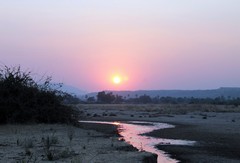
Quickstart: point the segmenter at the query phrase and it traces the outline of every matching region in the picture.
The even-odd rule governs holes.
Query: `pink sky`
[[[119,1],[109,0],[93,0],[83,1],[73,0],[69,1],[43,0],[37,2],[30,0],[8,0],[0,3],[0,63],[8,65],[20,65],[25,69],[29,69],[40,75],[46,74],[53,76],[54,81],[72,85],[87,91],[97,91],[107,89],[123,90],[150,89],[202,89],[217,88],[223,86],[240,86],[240,63],[240,0],[207,0],[197,1],[193,0],[185,1],[173,0],[169,1],[149,0],[123,0]],[[112,83],[111,79],[114,74],[118,74],[129,79],[117,86]]]

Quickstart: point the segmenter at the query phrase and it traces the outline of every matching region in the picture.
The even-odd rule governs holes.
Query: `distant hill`
[[[88,92],[79,89],[76,87],[68,85],[62,84],[62,86],[60,89],[59,86],[55,86],[53,83],[52,87],[54,88],[70,94],[75,95],[78,97],[80,97],[86,94]]]
[[[214,98],[218,97],[223,96],[226,98],[230,98],[229,97],[233,98],[240,97],[240,88],[236,87],[222,87],[218,89],[204,90],[147,90],[127,91],[105,91],[108,92],[113,92],[113,94],[118,95],[120,95],[127,98],[127,99],[131,98],[135,98],[140,96],[143,95],[147,95],[151,97],[158,97],[156,96],[163,97],[185,97],[204,98]],[[81,97],[84,98],[86,97],[84,96],[91,97],[96,97],[97,93],[98,92],[94,92],[92,93],[88,93]]]

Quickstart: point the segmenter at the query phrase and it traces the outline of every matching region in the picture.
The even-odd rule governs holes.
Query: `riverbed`
[[[86,123],[111,124],[116,125],[118,130],[119,135],[122,136],[118,139],[125,141],[130,144],[136,148],[140,151],[144,151],[157,154],[158,156],[158,163],[176,163],[179,161],[177,160],[172,158],[167,154],[163,151],[156,148],[157,145],[177,145],[192,146],[196,143],[195,141],[181,140],[171,139],[155,138],[144,134],[151,132],[155,130],[170,128],[174,128],[176,126],[165,123],[151,122],[136,121],[120,122],[93,121],[81,121],[79,122]]]

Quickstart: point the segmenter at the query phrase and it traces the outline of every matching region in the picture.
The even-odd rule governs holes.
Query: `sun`
[[[123,81],[122,80],[120,76],[114,76],[112,79],[113,83],[115,84],[119,84]]]

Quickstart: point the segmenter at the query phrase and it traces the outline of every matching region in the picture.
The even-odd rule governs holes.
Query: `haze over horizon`
[[[28,69],[39,75],[52,75],[55,82],[62,82],[90,92],[105,90],[154,90],[185,89],[189,90],[200,89],[215,89],[221,87],[240,87],[240,77],[239,73],[240,67],[240,0],[207,0],[197,1],[193,0],[185,1],[174,0],[168,1],[151,0],[147,1],[143,0],[103,0],[73,0],[69,1],[45,0],[38,1],[26,0],[11,0],[0,2],[0,64],[11,66],[20,65],[24,69]]]

